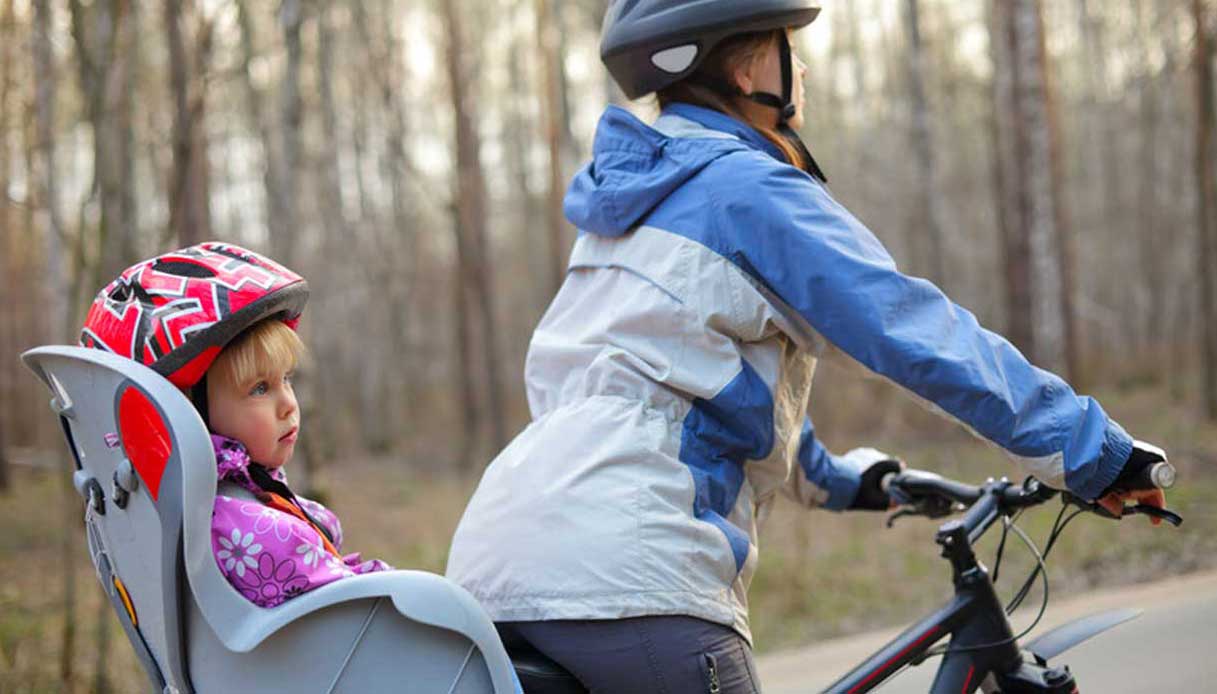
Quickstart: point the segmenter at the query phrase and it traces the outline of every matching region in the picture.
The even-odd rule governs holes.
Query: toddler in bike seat
[[[212,514],[212,548],[220,569],[234,588],[258,606],[272,607],[312,589],[349,576],[392,568],[380,560],[363,561],[357,553],[342,555],[342,528],[337,516],[321,504],[292,493],[283,470],[292,457],[300,431],[300,413],[290,378],[306,350],[295,329],[309,292],[302,277],[263,256],[230,244],[204,243],[138,263],[122,273],[97,296],[86,319],[80,344],[113,352],[151,366],[189,396],[209,430],[215,452],[218,486]]]

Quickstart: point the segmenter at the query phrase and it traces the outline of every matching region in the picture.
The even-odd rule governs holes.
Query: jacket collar
[[[697,124],[706,129],[734,137],[756,149],[762,150],[780,161],[785,162],[785,158],[781,151],[758,131],[747,124],[729,115],[712,109],[681,102],[677,102],[668,105],[662,112],[660,121],[655,124],[661,130],[663,116],[675,116]]]
[[[217,470],[217,479],[221,481],[230,481],[255,494],[264,493],[264,490],[251,479],[248,468],[252,462],[244,445],[240,441],[212,433],[211,438],[215,455]],[[281,469],[270,470],[271,477],[278,481],[286,483],[286,478]]]

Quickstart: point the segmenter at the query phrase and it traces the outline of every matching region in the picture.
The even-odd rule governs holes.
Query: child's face
[[[290,373],[281,369],[256,376],[247,383],[234,384],[218,379],[208,379],[208,405],[211,428],[215,433],[241,442],[246,448],[252,460],[271,469],[279,468],[291,458],[299,431],[299,412],[290,379]]]

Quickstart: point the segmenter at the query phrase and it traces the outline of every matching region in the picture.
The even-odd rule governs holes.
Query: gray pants
[[[750,646],[740,635],[728,627],[686,616],[656,616],[611,620],[567,620],[527,622],[501,622],[496,624],[508,650],[531,647],[562,666],[580,680],[592,694],[693,694],[705,692],[717,694],[758,694],[760,689]]]

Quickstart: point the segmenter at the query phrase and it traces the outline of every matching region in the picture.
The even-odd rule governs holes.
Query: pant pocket
[[[742,645],[737,642],[724,644],[722,650],[706,651],[701,654],[701,666],[705,691],[711,694],[757,694],[758,690],[752,675],[752,669],[748,662],[749,655]]]

